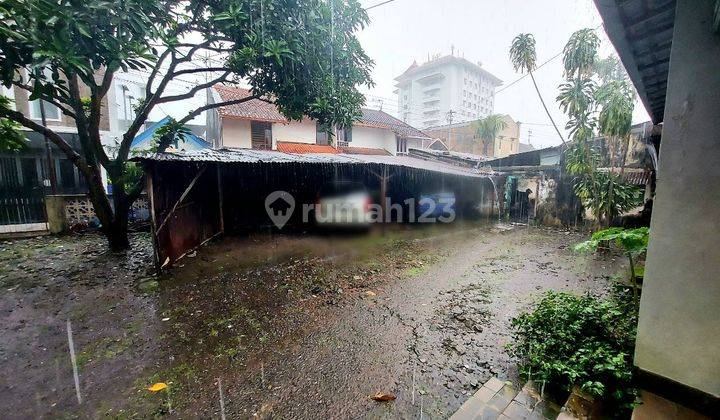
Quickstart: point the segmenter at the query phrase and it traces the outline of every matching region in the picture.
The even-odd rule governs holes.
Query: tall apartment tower
[[[451,110],[453,123],[479,119],[493,113],[495,88],[502,84],[501,80],[478,65],[454,54],[435,58],[418,66],[416,61],[402,74],[395,79],[398,97],[398,114],[400,119],[415,127],[424,128],[446,124]]]

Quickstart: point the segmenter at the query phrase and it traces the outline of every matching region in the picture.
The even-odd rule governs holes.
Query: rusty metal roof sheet
[[[437,172],[448,174],[475,177],[483,177],[487,175],[473,169],[461,167],[441,162],[428,161],[407,156],[357,155],[318,153],[293,154],[276,151],[264,150],[223,148],[159,153],[133,158],[132,161],[145,162],[205,162],[228,163],[298,163],[321,164],[382,164],[400,166]]]

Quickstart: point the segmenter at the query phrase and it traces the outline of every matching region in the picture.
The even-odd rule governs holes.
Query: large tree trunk
[[[126,206],[124,211],[116,211],[115,216],[113,219],[109,228],[106,232],[109,246],[113,251],[122,251],[130,248],[130,244],[128,236],[128,212]]]
[[[103,186],[99,166],[91,167],[89,176],[86,176],[89,190],[89,196],[96,214],[101,224],[101,229],[107,240],[111,250],[116,251],[127,250],[130,246],[127,233],[128,221],[128,210],[131,204],[132,204],[124,190],[124,184],[120,175],[109,173],[108,174],[113,184],[113,201],[112,206]]]
[[[114,212],[112,220],[106,232],[106,234],[110,248],[114,251],[119,251],[127,249],[130,247],[128,236],[128,211],[132,203],[126,192],[122,172],[111,177],[113,184],[113,202]]]

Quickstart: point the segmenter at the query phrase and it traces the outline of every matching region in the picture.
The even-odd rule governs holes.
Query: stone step
[[[555,419],[560,411],[560,407],[547,401],[543,401],[531,383],[526,384],[521,391],[517,391],[510,383],[503,382],[494,377],[488,381],[450,417],[451,420],[498,419],[504,420],[513,419]]]

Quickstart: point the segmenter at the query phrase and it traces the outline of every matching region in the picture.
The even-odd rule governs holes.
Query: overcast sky
[[[504,81],[499,91],[520,77],[513,69],[508,58],[508,50],[513,38],[520,32],[530,32],[536,37],[538,65],[560,53],[572,32],[585,27],[597,28],[602,41],[601,56],[606,56],[615,51],[602,30],[600,18],[592,0],[395,0],[389,3],[369,10],[371,24],[358,35],[368,55],[375,60],[373,78],[376,85],[368,91],[368,107],[378,108],[381,100],[384,111],[397,115],[397,97],[394,93],[394,78],[400,75],[415,59],[420,64],[427,61],[428,54],[449,54],[453,45],[457,53],[473,62],[480,61],[485,69]],[[521,141],[526,144],[531,129],[530,141],[537,148],[561,143],[545,113],[534,89],[530,77],[526,78],[496,94],[495,113],[508,113],[515,119],[523,122]],[[535,73],[540,90],[555,120],[563,128],[566,120],[555,101],[562,78],[561,57],[557,57]],[[635,123],[649,120],[641,103],[637,101],[634,118]],[[360,0],[365,7],[379,3],[383,0]]]

